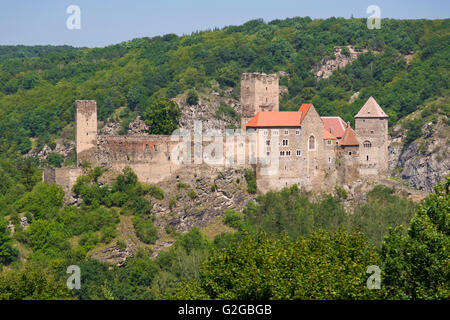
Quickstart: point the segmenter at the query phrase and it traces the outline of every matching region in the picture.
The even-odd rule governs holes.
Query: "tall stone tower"
[[[243,73],[241,77],[241,106],[242,110],[241,121],[241,128],[245,131],[245,124],[259,112],[262,111],[279,111],[279,79],[277,74],[273,74],[267,75],[263,73]]]
[[[386,176],[388,169],[388,116],[378,104],[373,97],[370,97],[366,103],[355,117],[355,130],[360,143],[360,151],[359,155],[360,161],[360,175],[373,175]]]
[[[78,166],[86,161],[90,163],[92,155],[97,150],[97,105],[95,100],[77,100],[76,103],[76,161]]]

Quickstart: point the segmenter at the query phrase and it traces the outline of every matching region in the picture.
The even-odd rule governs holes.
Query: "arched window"
[[[310,136],[309,141],[309,150],[314,150],[315,148],[315,140],[314,136]]]
[[[371,148],[371,142],[370,141],[366,141],[363,143],[364,147],[365,148]]]

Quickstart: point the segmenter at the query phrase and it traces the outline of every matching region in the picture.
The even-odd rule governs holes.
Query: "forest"
[[[324,19],[298,18],[272,21],[252,20],[240,26],[231,26],[179,36],[174,34],[133,40],[102,48],[0,46],[0,299],[328,299],[449,299],[450,252],[449,177],[419,204],[400,196],[394,189],[374,185],[365,202],[357,204],[350,212],[344,206],[346,192],[339,188],[332,194],[312,194],[294,187],[258,195],[243,208],[230,209],[223,213],[223,223],[234,230],[209,240],[196,228],[184,234],[175,232],[176,243],[153,259],[150,246],[159,237],[151,208],[152,200],[165,198],[165,190],[138,182],[135,173],[127,168],[109,184],[98,183],[104,171],[96,167],[78,179],[72,192],[83,201],[79,206],[66,204],[61,187],[41,182],[43,165],[61,166],[74,164],[74,158],[52,153],[45,161],[28,155],[31,150],[40,151],[46,144],[53,150],[59,137],[74,140],[75,99],[97,100],[99,120],[105,121],[119,109],[123,135],[129,121],[139,115],[150,124],[154,134],[170,133],[178,124],[180,109],[171,99],[186,93],[188,105],[197,105],[198,93],[214,87],[222,96],[229,87],[237,100],[240,94],[240,73],[245,72],[285,72],[279,84],[287,89],[280,102],[281,110],[295,110],[301,103],[312,102],[322,116],[337,115],[350,122],[369,96],[373,96],[388,114],[390,126],[438,97],[448,97],[450,49],[449,20],[404,20],[382,19],[382,29],[368,30],[364,19]],[[97,246],[117,242],[118,248],[126,245],[117,239],[117,226],[123,218],[130,218],[140,241],[148,245],[141,248],[120,267],[91,259],[89,253]],[[368,51],[326,79],[315,78],[315,68],[334,55],[333,47],[349,45]],[[367,267],[376,264],[382,271],[381,290],[366,289]],[[66,268],[77,264],[82,270],[81,290],[68,290]],[[406,123],[409,143],[420,137],[421,118]],[[254,177],[245,172],[249,195],[257,192]],[[237,116],[233,108],[223,105],[218,112],[223,116]],[[446,103],[439,111],[449,114],[450,108]],[[23,216],[30,223],[25,229],[20,222]],[[358,91],[358,98],[350,99]]]
[[[100,168],[92,168],[87,175],[79,178],[73,190],[84,200],[79,207],[63,205],[64,194],[60,186],[34,181],[33,186],[20,197],[11,201],[6,211],[16,230],[12,236],[4,217],[0,218],[0,261],[4,267],[0,272],[0,299],[104,299],[118,300],[141,299],[449,299],[449,256],[450,177],[419,205],[396,194],[394,189],[376,185],[367,195],[367,201],[359,204],[350,214],[342,207],[346,192],[339,192],[337,197],[330,194],[314,194],[300,190],[296,186],[258,196],[255,202],[250,201],[241,212],[231,209],[224,212],[222,221],[235,231],[222,233],[209,241],[197,227],[186,233],[175,232],[176,241],[168,251],[161,251],[155,259],[151,258],[152,247],[139,247],[135,254],[119,267],[90,258],[88,251],[98,245],[116,241],[116,225],[123,217],[131,216],[138,237],[143,243],[153,244],[159,235],[153,223],[154,216],[150,210],[152,199],[164,198],[164,190],[138,182],[136,174],[127,167],[112,185],[100,185],[96,182],[103,173]],[[382,271],[382,286],[380,290],[366,289],[367,266],[378,265]],[[69,290],[66,286],[66,267],[77,264],[81,270],[81,290]],[[30,224],[25,230],[18,220],[18,212],[25,212]],[[22,177],[14,188],[26,188],[27,179]]]

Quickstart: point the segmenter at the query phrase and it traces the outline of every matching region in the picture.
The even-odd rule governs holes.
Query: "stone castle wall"
[[[359,171],[361,175],[366,176],[382,174],[380,175],[386,175],[388,170],[388,121],[384,118],[357,118],[355,121],[355,130],[360,144]]]
[[[242,110],[241,121],[241,129],[245,131],[245,124],[257,113],[261,111],[279,111],[279,79],[277,74],[273,74],[269,75],[256,73],[243,73],[241,77],[241,106]]]
[[[216,136],[197,139],[194,133],[185,133],[181,136],[109,136],[97,135],[97,108],[95,100],[87,101],[76,101],[76,142],[77,168],[84,162],[120,173],[126,166],[131,167],[142,183],[157,183],[180,174],[184,170],[205,167],[205,164],[221,169],[232,168],[240,169],[253,168],[256,172],[258,190],[265,192],[294,184],[309,190],[330,190],[337,184],[348,184],[362,177],[378,177],[387,173],[387,119],[356,119],[356,133],[360,146],[352,147],[342,147],[337,145],[337,140],[323,140],[324,128],[323,121],[312,104],[299,127],[267,128],[239,132],[233,135],[218,131]],[[241,91],[242,119],[243,126],[260,111],[279,111],[279,88],[277,75],[253,74],[243,73]],[[66,193],[70,191],[76,179],[82,173],[80,168],[44,169],[43,179],[63,186]]]
[[[78,165],[86,161],[89,161],[96,149],[97,141],[97,105],[95,100],[76,100],[76,159]]]

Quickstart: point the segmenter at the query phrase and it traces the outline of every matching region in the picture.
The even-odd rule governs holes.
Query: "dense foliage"
[[[0,47],[0,100],[0,154],[11,157],[26,153],[33,147],[39,148],[60,136],[73,137],[74,101],[78,99],[95,99],[98,103],[99,120],[106,120],[118,107],[125,107],[124,121],[129,114],[147,116],[148,122],[158,124],[161,114],[170,115],[177,121],[175,108],[161,107],[161,98],[172,98],[185,91],[220,85],[219,91],[223,93],[228,86],[234,89],[233,96],[238,97],[240,86],[240,72],[288,72],[290,76],[281,78],[281,84],[289,89],[281,101],[281,109],[296,109],[301,102],[312,101],[321,115],[340,115],[349,122],[369,96],[373,95],[389,115],[391,124],[414,110],[429,99],[448,94],[449,69],[449,20],[397,20],[383,19],[381,29],[368,30],[364,19],[329,18],[324,21],[298,17],[284,20],[276,20],[266,23],[261,20],[252,20],[240,26],[229,26],[219,30],[199,32],[180,37],[173,34],[151,38],[142,38],[103,48],[87,49],[19,47]],[[314,75],[317,66],[334,55],[333,47],[347,45],[370,50],[351,65],[335,72],[329,79],[317,81]],[[164,123],[161,128],[151,129],[153,133],[168,133],[173,125]],[[350,104],[349,97],[359,90],[360,96]],[[188,104],[195,104],[195,94],[190,91]],[[411,63],[407,64],[403,56],[413,53]],[[51,159],[53,165],[59,166],[59,159]]]
[[[234,99],[240,94],[240,72],[288,72],[279,82],[288,90],[281,98],[281,110],[295,110],[302,102],[313,102],[321,115],[339,115],[349,122],[371,94],[389,115],[391,125],[432,100],[448,96],[449,72],[449,20],[383,20],[381,30],[368,30],[364,20],[335,18],[315,21],[307,17],[272,21],[252,20],[242,25],[178,36],[171,34],[160,37],[136,39],[116,45],[94,49],[63,47],[0,47],[0,269],[0,299],[160,299],[164,298],[289,299],[432,299],[449,297],[449,179],[419,206],[396,195],[393,189],[378,186],[367,193],[367,201],[358,204],[350,215],[342,205],[347,195],[344,189],[336,188],[337,196],[310,194],[293,187],[259,196],[255,202],[250,201],[241,212],[231,209],[224,213],[224,222],[237,232],[220,234],[211,242],[196,228],[183,235],[175,233],[176,242],[167,252],[163,251],[154,259],[150,246],[160,235],[153,222],[152,201],[165,199],[164,189],[139,183],[136,174],[127,167],[111,184],[102,180],[103,169],[92,168],[76,182],[73,191],[81,203],[65,206],[62,188],[42,182],[42,165],[62,166],[75,159],[64,159],[54,151],[56,137],[74,139],[74,100],[79,99],[97,99],[99,119],[103,121],[114,114],[122,120],[121,134],[126,134],[129,122],[139,115],[146,121],[152,134],[169,134],[176,129],[181,115],[180,107],[171,99],[181,94],[189,105],[197,105],[201,91],[211,87],[222,95],[230,86]],[[127,245],[117,226],[127,218],[144,245],[120,268],[92,259],[90,254],[100,247],[114,244],[123,251]],[[369,51],[327,79],[318,81],[314,75],[319,65],[334,55],[333,47],[347,45]],[[404,123],[408,130],[406,143],[421,137],[424,121],[432,121],[436,112],[448,114],[447,105],[422,109],[421,117]],[[66,288],[66,267],[75,264],[82,269],[82,288],[69,292]],[[382,271],[382,290],[368,290],[365,286],[367,266],[379,265]],[[216,118],[240,118],[235,109],[222,103],[215,114]],[[46,143],[52,150],[45,161],[25,156],[32,148],[38,152]],[[249,193],[256,193],[255,172],[249,169],[244,173]],[[194,200],[199,194],[180,181],[177,189],[190,189],[187,193]],[[357,91],[360,95],[352,102],[348,99]],[[170,206],[176,205],[176,199],[170,199]],[[24,217],[29,225],[23,228]]]

